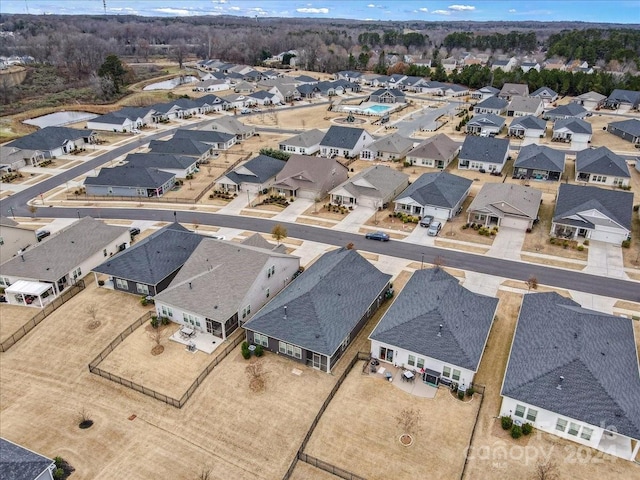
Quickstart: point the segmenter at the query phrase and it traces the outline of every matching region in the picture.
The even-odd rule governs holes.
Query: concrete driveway
[[[308,209],[309,207],[313,205],[313,200],[302,198],[296,198],[293,203],[290,203],[283,211],[272,217],[273,220],[285,222],[295,222],[298,216]]]
[[[375,214],[375,208],[359,205],[337,224],[332,228],[352,233],[358,233],[361,226]],[[384,215],[383,211],[379,216]]]
[[[240,191],[242,192],[238,192],[238,196],[236,197],[227,204],[220,209],[220,213],[229,214],[239,214],[241,210],[248,206],[250,201],[253,202],[257,196],[257,194],[249,194],[249,197],[247,197],[247,192]]]
[[[500,227],[492,245],[486,255],[492,257],[516,260],[520,260],[520,255],[526,234],[526,230],[504,227]]]
[[[614,278],[629,279],[624,270],[622,251],[622,247],[614,245],[609,243],[591,240],[588,247],[588,257],[587,266],[582,272],[608,277]]]

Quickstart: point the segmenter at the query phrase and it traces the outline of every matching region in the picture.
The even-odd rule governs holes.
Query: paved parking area
[[[515,260],[520,260],[520,256],[526,233],[526,231],[518,229],[505,227],[500,227],[491,247],[487,253],[488,256]]]
[[[629,279],[624,271],[622,251],[622,247],[614,245],[609,243],[597,241],[590,241],[588,249],[588,259],[587,266],[583,271],[587,273],[615,278]]]
[[[335,229],[345,231],[352,233],[358,233],[361,226],[374,215],[375,209],[371,207],[362,206],[358,206],[352,211],[346,217],[333,227]]]

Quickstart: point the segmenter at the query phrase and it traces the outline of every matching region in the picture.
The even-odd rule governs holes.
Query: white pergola
[[[25,306],[32,306],[42,308],[56,296],[53,284],[33,281],[19,280],[5,289],[6,300],[9,304]]]

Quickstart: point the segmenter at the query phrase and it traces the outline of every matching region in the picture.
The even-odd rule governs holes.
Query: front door
[[[313,360],[312,364],[313,368],[317,369],[321,369],[321,355],[316,353],[313,353]]]
[[[379,355],[380,360],[386,361],[390,363],[393,363],[393,357],[394,353],[393,349],[388,349],[384,347],[380,347],[380,357]]]

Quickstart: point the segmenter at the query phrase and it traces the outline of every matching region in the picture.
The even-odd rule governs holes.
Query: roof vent
[[[439,324],[439,330],[437,336],[440,337],[442,336],[442,331],[443,325],[441,324]]]
[[[562,385],[564,378],[565,377],[561,375],[559,378],[559,382],[556,388],[556,389],[561,390],[562,390]]]
[[[192,289],[192,283],[190,282],[187,284],[189,285],[189,289]]]
[[[285,304],[284,309],[284,317],[283,317],[286,321],[287,317],[287,307]]]

